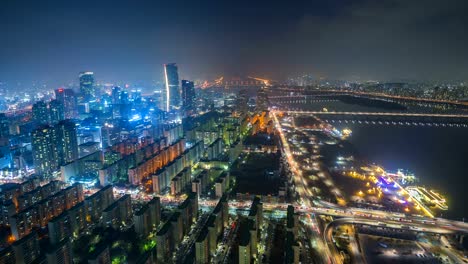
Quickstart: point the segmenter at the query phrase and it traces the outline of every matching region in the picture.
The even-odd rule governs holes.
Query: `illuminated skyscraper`
[[[94,99],[96,95],[95,82],[94,77],[94,73],[92,72],[82,72],[79,74],[80,86],[80,91],[85,101],[88,101]]]
[[[182,104],[181,99],[181,90],[179,85],[178,66],[174,63],[164,65],[165,86],[164,97],[165,105],[163,110],[167,111],[167,112],[180,109]]]
[[[265,86],[263,87],[257,91],[256,108],[257,111],[264,111],[268,110],[269,101]]]
[[[45,176],[51,176],[53,172],[57,170],[59,166],[70,162],[78,158],[78,153],[77,132],[76,125],[71,120],[63,120],[54,126],[44,125],[38,128],[32,132],[32,146],[33,160],[36,172]]]
[[[9,134],[9,122],[8,118],[5,113],[0,113],[0,138],[8,138]]]
[[[56,100],[57,100],[63,105],[64,113],[64,118],[67,119],[72,119],[76,117],[77,113],[77,102],[75,93],[72,89],[68,89],[60,88],[55,90],[55,94]]]
[[[247,113],[248,111],[248,102],[249,98],[247,92],[247,90],[243,89],[239,91],[237,99],[237,111],[244,113]]]
[[[131,114],[131,110],[132,106],[130,101],[128,92],[124,90],[120,93],[119,106],[119,111],[120,117],[129,119]]]
[[[46,125],[38,128],[32,132],[32,145],[33,161],[35,168],[36,173],[40,175],[47,176],[51,176],[52,174],[57,168],[59,164],[58,157],[58,150],[57,137],[54,128],[50,126]]]
[[[112,88],[112,104],[116,104],[114,105],[120,104],[120,96],[122,89],[120,87],[116,86]]]
[[[194,109],[195,91],[194,86],[194,82],[186,80],[182,80],[182,98],[183,108],[184,112],[188,115],[192,114],[191,113]]]
[[[62,120],[55,126],[57,135],[57,146],[59,161],[59,165],[65,164],[73,161],[78,158],[77,129],[75,123],[70,120]]]
[[[64,107],[62,103],[57,100],[52,100],[49,104],[50,123],[53,124],[55,124],[62,120],[64,120]]]
[[[44,101],[37,101],[32,107],[32,112],[33,120],[39,123],[40,124],[47,124],[49,121],[49,115],[47,105]]]

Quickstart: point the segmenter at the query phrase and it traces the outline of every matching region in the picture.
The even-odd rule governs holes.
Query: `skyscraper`
[[[112,88],[112,104],[119,104],[120,102],[120,96],[122,89],[120,87],[116,86]]]
[[[0,113],[0,138],[7,138],[9,135],[9,120],[5,113]]]
[[[178,66],[174,63],[164,64],[165,86],[164,98],[165,100],[165,109],[162,109],[168,112],[174,110],[179,110],[182,104],[181,99],[181,90],[179,85]]]
[[[186,115],[189,115],[193,112],[194,108],[195,91],[194,86],[194,82],[186,80],[182,80],[182,97],[183,109]]]
[[[121,93],[120,91],[119,107],[119,111],[120,117],[125,118],[130,118],[131,110],[131,103],[129,99],[129,95],[127,91],[122,91]]]
[[[80,72],[79,76],[80,84],[80,91],[82,95],[84,100],[87,101],[94,99],[96,96],[95,82],[94,77],[94,73],[92,72]]]
[[[32,145],[33,161],[35,168],[36,173],[47,177],[52,175],[52,172],[56,170],[59,164],[58,157],[58,147],[56,133],[54,128],[45,124],[44,126],[38,128],[32,132]]]
[[[61,120],[55,127],[57,135],[57,149],[58,153],[59,165],[65,164],[70,162],[78,158],[77,129],[75,123],[70,120]]]
[[[112,108],[113,114],[113,118],[117,118],[121,116],[120,114],[120,110],[121,100],[120,101],[122,89],[120,87],[116,86],[112,88],[111,97]]]
[[[72,119],[76,117],[77,113],[77,104],[75,92],[71,89],[68,89],[60,88],[55,90],[55,94],[56,100],[57,100],[63,105],[64,111],[64,118],[67,119]]]
[[[257,91],[256,108],[257,111],[264,111],[268,110],[269,101],[265,86],[263,87]]]
[[[50,119],[49,119],[51,124],[55,124],[61,121],[62,120],[64,120],[64,107],[62,103],[57,100],[53,100],[49,102],[49,115]]]
[[[41,174],[44,176],[51,176],[53,172],[57,170],[59,166],[70,162],[78,158],[78,153],[77,132],[76,125],[71,120],[63,120],[54,126],[44,125],[38,128],[32,132],[32,144],[33,162],[35,167],[36,173]]]
[[[6,113],[0,113],[0,146],[9,146],[9,142],[10,130],[9,128],[10,124],[8,117],[4,114]]]
[[[48,110],[47,105],[44,101],[37,101],[32,107],[32,114],[33,120],[40,124],[47,124],[49,121],[49,114]]]
[[[243,89],[239,91],[237,99],[237,110],[238,112],[247,113],[248,111],[248,102],[249,98],[248,97],[247,90]]]

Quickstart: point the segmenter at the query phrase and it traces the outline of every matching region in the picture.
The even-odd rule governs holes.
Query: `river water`
[[[349,128],[354,132],[347,140],[352,143],[358,153],[369,161],[383,166],[388,170],[404,169],[414,173],[420,180],[419,184],[439,191],[447,198],[449,210],[441,213],[443,217],[460,220],[465,217],[468,219],[468,128],[414,126],[382,125],[350,124],[334,124],[338,129]],[[333,111],[382,111],[382,109],[345,104],[340,102],[310,104],[303,108],[317,110],[324,107]]]

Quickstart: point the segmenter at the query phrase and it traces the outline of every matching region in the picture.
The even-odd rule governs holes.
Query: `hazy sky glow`
[[[93,70],[99,79],[111,80],[150,80],[162,78],[162,64],[168,62],[178,62],[183,78],[210,78],[222,75],[242,75],[247,74],[279,79],[292,74],[312,73],[333,78],[366,78],[381,79],[404,78],[439,79],[468,79],[468,0],[441,0],[317,1],[191,1],[162,1],[154,0],[118,1],[82,1],[46,0],[42,1],[2,0],[0,4],[0,80],[42,80],[63,83],[76,79],[78,71]]]

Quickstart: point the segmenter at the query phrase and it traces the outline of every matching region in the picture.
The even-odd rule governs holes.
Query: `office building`
[[[10,133],[10,127],[9,129],[10,124],[9,120],[5,113],[0,113],[0,141],[5,141],[5,144],[1,144],[4,145],[8,145],[8,140]]]
[[[55,90],[55,99],[63,105],[64,117],[66,119],[72,119],[77,117],[77,99],[75,93],[72,89],[68,89],[60,88]]]
[[[269,101],[265,86],[263,87],[257,91],[256,106],[256,111],[267,111],[268,109]]]
[[[248,102],[249,98],[248,95],[247,90],[243,89],[239,91],[237,98],[237,111],[243,113],[247,113],[248,111]]]
[[[162,110],[169,112],[174,110],[178,110],[182,107],[181,95],[181,91],[179,83],[178,67],[174,62],[169,64],[164,64],[164,68],[165,88],[164,93],[165,108]]]
[[[64,112],[64,107],[62,103],[57,100],[53,100],[49,102],[49,118],[50,124],[55,124],[65,119]]]
[[[79,75],[80,88],[80,92],[85,102],[89,102],[87,101],[92,100],[96,97],[96,90],[94,77],[94,73],[92,72],[81,72]]]
[[[182,104],[185,117],[186,116],[188,116],[192,114],[194,110],[195,92],[194,86],[194,82],[186,80],[182,80],[181,82],[182,92]]]
[[[32,115],[33,121],[37,122],[39,124],[45,124],[49,123],[49,113],[47,105],[44,101],[39,101],[32,105]]]
[[[120,96],[122,89],[118,86],[116,86],[112,88],[111,96],[112,98],[112,104],[115,105],[120,104]]]

